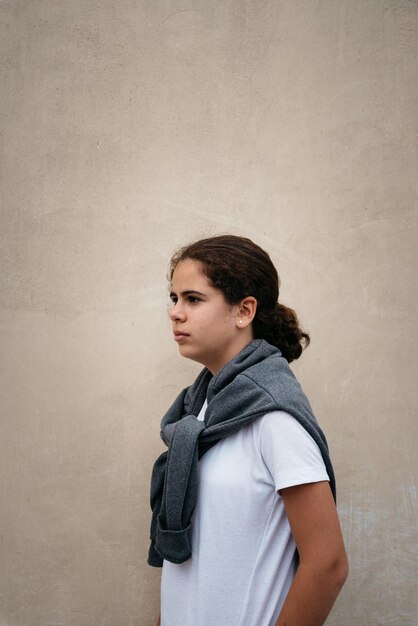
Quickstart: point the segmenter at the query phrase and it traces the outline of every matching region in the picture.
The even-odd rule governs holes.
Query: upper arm
[[[316,566],[329,568],[337,566],[347,571],[347,559],[340,525],[334,501],[328,481],[312,483],[303,484],[281,490],[280,494],[283,500],[290,527],[298,550],[301,564],[312,564]]]

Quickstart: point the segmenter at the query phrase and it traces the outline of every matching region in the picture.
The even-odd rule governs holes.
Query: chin
[[[182,357],[183,357],[196,362],[204,366],[204,367],[208,367],[206,363],[206,360],[203,355],[199,355],[199,354],[192,352],[194,351],[186,346],[181,346],[180,344],[179,349],[179,351]]]

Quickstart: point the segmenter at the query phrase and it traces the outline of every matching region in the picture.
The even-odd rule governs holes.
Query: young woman
[[[326,441],[299,384],[288,366],[309,342],[309,336],[301,331],[295,312],[279,303],[279,278],[268,254],[247,238],[227,235],[203,239],[181,249],[171,258],[170,277],[171,319],[174,337],[181,355],[205,366],[193,384],[181,392],[162,420],[161,435],[168,448],[155,462],[151,485],[151,504],[153,511],[149,564],[163,567],[161,589],[161,626],[322,626],[347,576],[348,564],[335,505],[335,481]]]

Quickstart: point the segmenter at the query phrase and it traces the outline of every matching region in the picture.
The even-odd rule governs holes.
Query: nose
[[[184,309],[181,304],[177,301],[177,302],[173,304],[169,312],[169,316],[170,318],[173,322],[178,321],[184,321],[186,316],[185,313]]]

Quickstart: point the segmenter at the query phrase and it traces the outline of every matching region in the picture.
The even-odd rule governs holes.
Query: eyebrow
[[[180,293],[181,296],[186,296],[194,294],[205,296],[207,295],[203,293],[196,290],[185,290]],[[175,292],[171,291],[170,293],[170,297],[173,296],[177,296],[177,294]]]

